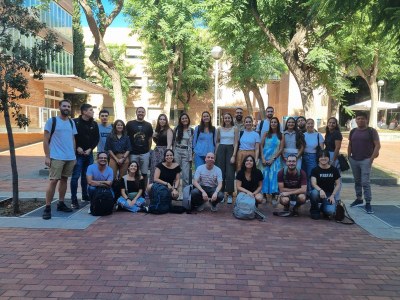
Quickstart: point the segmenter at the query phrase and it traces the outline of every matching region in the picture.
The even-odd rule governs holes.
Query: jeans
[[[330,151],[330,157],[331,165],[335,167],[336,167],[339,172],[340,175],[341,173],[340,166],[338,160],[332,161],[333,160],[334,152],[332,151]],[[340,178],[340,187],[338,191],[335,196],[336,201],[341,199],[342,181],[342,178]]]
[[[357,199],[361,200],[364,192],[364,197],[367,203],[371,202],[372,197],[371,193],[370,180],[371,166],[372,168],[371,161],[369,158],[359,161],[353,159],[349,156],[349,160],[351,167],[355,183],[355,190]]]
[[[311,178],[310,180],[311,175],[311,171],[316,167],[317,167],[317,154],[315,153],[303,153],[302,160],[302,169],[306,172],[307,178],[307,193],[310,193],[312,189],[311,184]]]
[[[310,200],[311,204],[310,212],[315,211],[319,211],[318,204],[318,203],[322,203],[321,206],[320,210],[322,211],[324,215],[329,216],[330,216],[334,215],[336,211],[337,199],[335,199],[335,203],[332,204],[326,199],[330,197],[330,193],[325,195],[328,197],[324,199],[320,198],[320,192],[314,188],[311,192],[310,196]]]
[[[81,183],[82,199],[86,199],[88,198],[87,193],[87,182],[86,175],[87,169],[89,165],[93,164],[93,157],[92,153],[88,155],[81,155],[77,154],[76,157],[76,163],[74,167],[71,179],[70,185],[71,195],[71,199],[72,201],[76,201],[77,199],[78,181],[81,176]]]
[[[195,207],[199,206],[205,202],[203,199],[202,194],[199,189],[195,188],[194,188],[191,193],[191,196],[192,206]],[[214,188],[206,186],[201,186],[203,190],[207,193],[208,197],[211,198],[216,188]],[[212,202],[212,204],[216,204],[215,205],[220,202],[224,199],[224,193],[220,191],[217,195],[217,199],[216,202]]]
[[[136,200],[135,204],[131,206],[129,205],[127,200],[121,196],[121,197],[118,198],[117,202],[122,208],[131,212],[138,212],[142,209],[141,208],[145,203],[145,199],[141,197],[140,197]]]

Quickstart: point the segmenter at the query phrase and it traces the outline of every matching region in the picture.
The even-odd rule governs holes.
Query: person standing
[[[45,125],[43,145],[45,156],[45,164],[49,169],[49,184],[46,191],[46,206],[43,213],[43,219],[47,220],[51,218],[51,202],[52,202],[57,184],[59,181],[59,200],[57,206],[57,211],[72,212],[72,209],[66,206],[64,202],[67,188],[67,180],[72,174],[76,159],[75,150],[75,140],[74,136],[77,132],[75,124],[69,117],[71,113],[71,102],[67,100],[61,100],[59,103],[60,116],[48,119]]]
[[[158,164],[162,162],[164,157],[164,152],[168,149],[172,149],[173,132],[169,125],[167,116],[164,114],[160,114],[157,120],[156,128],[155,128],[153,136],[153,141],[155,142],[156,146],[153,151],[151,157],[150,175],[149,182],[152,183],[154,179],[154,173],[156,168]]]
[[[368,117],[366,113],[362,112],[358,112],[356,115],[357,128],[351,130],[349,135],[348,156],[355,182],[356,200],[350,205],[351,207],[363,205],[363,191],[366,203],[364,208],[368,214],[372,214],[373,212],[371,204],[372,196],[370,182],[370,175],[374,159],[378,157],[381,146],[379,136],[376,130],[367,126]]]
[[[268,106],[266,109],[266,118],[260,122],[257,126],[256,131],[262,137],[266,131],[267,133],[268,131],[270,126],[270,122],[274,114],[274,109],[272,106]]]
[[[126,175],[129,164],[129,155],[131,150],[131,146],[129,137],[127,136],[125,123],[121,120],[116,120],[113,125],[112,131],[106,141],[105,150],[108,154],[110,159],[109,164],[113,171],[114,179],[121,178]]]
[[[275,195],[279,193],[277,178],[277,174],[281,168],[280,156],[283,150],[282,138],[282,134],[280,130],[280,124],[278,118],[272,117],[270,121],[270,124],[268,132],[265,132],[262,138],[261,143],[261,158],[263,166],[264,166],[263,175],[264,178],[262,186],[262,191],[264,194],[271,195],[274,201]]]
[[[237,107],[235,113],[235,117],[234,126],[238,128],[238,132],[240,132],[244,131],[243,111],[243,109],[239,107]]]
[[[282,155],[283,165],[286,165],[286,160],[289,155],[293,154],[297,157],[296,162],[297,160],[297,168],[300,169],[302,160],[302,154],[304,150],[305,143],[304,139],[304,135],[301,131],[296,128],[296,122],[293,117],[289,117],[286,122],[284,131],[283,132],[283,138],[282,142],[284,145],[284,149]]]
[[[89,165],[93,164],[93,149],[99,144],[99,133],[98,124],[94,121],[93,116],[94,113],[92,105],[86,103],[81,105],[81,115],[77,118],[74,119],[78,133],[75,137],[76,145],[77,161],[74,167],[70,185],[71,193],[71,207],[78,210],[80,206],[77,199],[78,181],[81,177],[81,181],[82,201],[88,201],[86,172]]]
[[[234,191],[235,169],[235,161],[237,149],[238,139],[238,129],[234,126],[232,114],[228,113],[224,113],[223,118],[223,125],[217,129],[216,154],[215,165],[221,169],[223,178],[223,186],[222,191],[227,193],[227,203],[232,204],[233,200],[232,196]]]
[[[200,125],[195,128],[194,136],[193,141],[193,145],[195,168],[197,169],[199,166],[204,164],[206,155],[210,152],[214,153],[215,151],[216,140],[215,127],[212,125],[210,113],[207,111],[203,111]]]
[[[152,143],[153,129],[150,123],[144,120],[146,113],[145,109],[142,107],[138,107],[136,110],[136,120],[128,121],[126,125],[127,133],[130,139],[131,143],[130,162],[135,161],[139,164],[141,173],[143,177],[144,181],[144,188],[147,189],[149,167],[150,157],[150,151]]]
[[[190,126],[190,116],[186,113],[182,113],[179,118],[178,125],[174,130],[173,135],[173,145],[175,156],[175,161],[181,166],[182,190],[191,183],[192,169],[191,171],[192,161],[192,145],[193,141],[194,131]]]
[[[306,118],[303,116],[299,116],[296,120],[296,126],[297,130],[302,131],[300,132],[305,133],[307,129],[306,128]]]
[[[245,125],[245,130],[239,134],[238,151],[236,163],[236,171],[240,171],[244,158],[251,154],[254,157],[256,162],[258,161],[259,155],[260,136],[252,129],[253,120],[251,116],[247,116],[244,121]]]
[[[106,142],[107,138],[110,134],[112,130],[112,126],[113,125],[109,124],[108,125],[109,111],[105,109],[102,109],[99,113],[100,123],[98,124],[99,132],[99,142],[97,146],[97,152],[103,152]]]
[[[325,142],[325,149],[329,151],[330,157],[330,165],[337,168],[339,174],[341,173],[340,166],[337,158],[340,152],[343,137],[340,131],[340,127],[338,121],[335,117],[330,117],[327,122],[325,139],[324,144]],[[335,198],[338,202],[341,198],[341,185],[340,186],[336,195],[335,194]],[[340,184],[341,182],[341,177],[340,179]]]

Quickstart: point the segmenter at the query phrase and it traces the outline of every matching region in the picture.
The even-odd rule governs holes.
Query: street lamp
[[[217,112],[218,114],[217,108],[218,88],[218,76],[219,78],[218,71],[219,73],[218,61],[223,55],[223,49],[219,46],[214,46],[211,51],[211,55],[215,61],[215,90],[213,110],[213,125],[216,126],[217,126]]]
[[[380,80],[377,82],[379,89],[378,98],[378,102],[380,102],[381,98],[381,93],[382,85],[383,87],[385,83],[384,80]]]

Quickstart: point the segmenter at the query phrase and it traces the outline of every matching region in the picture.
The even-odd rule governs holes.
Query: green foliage
[[[129,79],[129,75],[134,66],[129,65],[125,60],[126,49],[126,45],[107,44],[107,47],[110,53],[114,63],[115,67],[119,74],[121,79],[121,85],[123,94],[123,98],[125,105],[129,94],[131,81]],[[87,69],[87,74],[91,74],[91,80],[96,81],[100,80],[100,85],[109,90],[110,93],[113,97],[113,86],[112,81],[110,77],[107,73],[102,70],[95,67]]]

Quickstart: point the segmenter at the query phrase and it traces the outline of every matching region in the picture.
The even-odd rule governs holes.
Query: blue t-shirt
[[[249,131],[245,130],[240,138],[240,145],[239,150],[255,150],[256,148],[256,143],[260,143],[260,137],[258,133],[254,131]]]
[[[97,152],[103,152],[104,150],[107,138],[110,134],[112,130],[112,125],[110,124],[106,126],[105,127],[102,123],[98,124],[99,131],[99,135],[100,137],[99,142],[97,146]]]
[[[260,121],[257,125],[256,132],[260,133],[261,138],[264,134],[264,133],[269,131],[270,124],[270,120],[268,119],[264,119],[266,120]],[[260,128],[261,122],[263,123],[262,126],[262,128]]]
[[[74,136],[78,133],[74,122],[69,119],[64,120],[57,116],[55,129],[50,141],[49,147],[51,159],[71,161],[76,159],[75,153],[74,142]],[[44,130],[51,133],[52,124],[53,122],[51,117],[46,123]],[[72,127],[70,126],[72,122]]]
[[[210,152],[214,153],[215,149],[216,136],[216,132],[213,133],[211,130],[208,132],[201,132],[198,134],[199,127],[198,125],[195,129],[194,133],[193,142],[193,148],[195,153],[199,156],[205,156]]]
[[[307,153],[316,153],[316,148],[318,145],[318,144],[322,144],[324,143],[324,139],[320,133],[318,132],[308,133],[310,132],[305,132],[304,135],[306,144],[305,147],[304,152]],[[319,139],[319,143],[318,142]]]
[[[88,176],[92,176],[92,180],[97,181],[112,181],[113,179],[113,171],[111,167],[107,166],[103,172],[100,172],[97,162],[88,167],[86,174]]]

